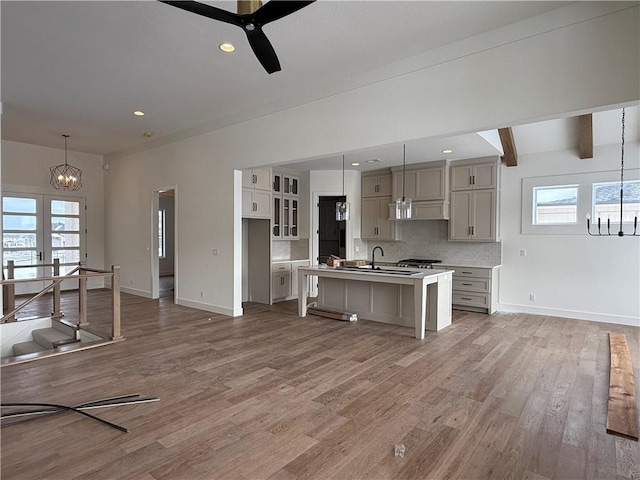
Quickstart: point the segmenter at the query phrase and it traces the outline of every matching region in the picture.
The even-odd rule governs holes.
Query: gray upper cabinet
[[[361,193],[362,197],[367,197],[392,196],[392,176],[390,170],[383,173],[362,175],[362,186]]]
[[[271,191],[272,189],[272,174],[270,168],[256,168],[242,171],[242,184],[243,188],[253,188],[258,190]]]
[[[242,171],[242,216],[252,218],[271,218],[271,195],[272,181],[270,168],[257,168]]]
[[[476,165],[457,165],[451,167],[451,191],[468,190],[490,188],[498,188],[497,165],[495,161],[490,162]]]

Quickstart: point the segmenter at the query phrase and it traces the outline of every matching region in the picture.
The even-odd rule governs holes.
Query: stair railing
[[[67,280],[79,279],[79,327],[85,327],[89,325],[87,314],[87,279],[92,278],[112,278],[111,294],[112,300],[112,313],[111,340],[116,341],[125,339],[121,336],[120,301],[120,266],[112,266],[111,271],[94,269],[86,267],[81,264],[63,276],[59,276],[59,260],[54,258],[54,264],[21,265],[17,267],[12,260],[7,263],[7,279],[0,282],[3,287],[6,305],[8,312],[0,318],[0,323],[13,322],[17,321],[15,314],[53,289],[53,308],[52,317],[58,318],[63,316],[60,307],[60,284]],[[21,283],[37,282],[35,281],[52,282],[19,306],[15,308],[15,285]],[[34,267],[53,267],[55,276],[21,279],[14,279],[15,269]]]

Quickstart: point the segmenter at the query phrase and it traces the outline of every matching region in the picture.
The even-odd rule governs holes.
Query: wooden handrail
[[[1,285],[8,285],[20,283],[26,283],[40,281],[52,281],[56,280],[61,277],[35,277],[37,278],[19,279],[5,280],[0,282]],[[81,274],[69,276],[65,276],[65,280],[71,280],[84,278],[105,277],[110,277],[113,275],[110,271],[105,273],[97,273]]]
[[[0,319],[0,324],[9,321],[16,321],[15,314],[22,309],[49,291],[54,290],[53,300],[54,304],[52,318],[64,316],[60,310],[60,284],[67,280],[79,280],[79,300],[80,316],[78,326],[88,326],[87,311],[87,280],[95,277],[112,278],[112,323],[111,340],[124,340],[121,334],[120,312],[120,266],[112,266],[110,271],[96,269],[83,266],[82,263],[64,276],[42,277],[23,279],[13,279],[15,264],[10,260],[7,265],[8,279],[0,281],[8,295],[7,306],[11,311]],[[52,283],[17,307],[15,307],[15,283],[28,283],[37,281],[52,281]],[[54,258],[54,275],[59,273],[59,260]],[[40,267],[49,265],[37,264],[28,267]]]
[[[19,265],[15,265],[14,263],[14,269],[26,268],[43,267],[54,267],[56,263],[47,264],[41,263],[37,263],[39,264]],[[4,267],[2,267],[6,270],[8,270],[8,265]]]

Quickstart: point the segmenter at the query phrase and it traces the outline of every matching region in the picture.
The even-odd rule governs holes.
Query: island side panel
[[[301,317],[305,317],[307,314],[307,305],[310,279],[310,275],[308,273],[299,270],[298,275],[298,315]]]
[[[428,312],[426,329],[432,331],[438,331],[450,325],[452,321],[452,273],[438,276],[438,281],[427,286],[427,292]]]

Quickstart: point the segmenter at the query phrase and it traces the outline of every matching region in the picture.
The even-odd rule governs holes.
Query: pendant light
[[[50,168],[50,182],[51,186],[58,190],[75,191],[79,190],[82,185],[81,177],[82,173],[81,169],[68,164],[67,161],[67,140],[70,135],[64,134],[62,135],[65,139],[65,163]]]
[[[624,144],[625,122],[625,110],[623,107],[622,112],[622,130],[621,153],[620,193],[620,212],[619,229],[617,236],[621,237],[625,236],[625,232],[623,230],[623,219],[624,179]],[[591,223],[590,225],[591,216],[588,212],[586,216],[587,231],[590,236],[611,236],[610,227],[610,218],[607,219],[607,233],[601,233],[601,223],[600,216],[598,216],[597,227],[597,233],[593,233],[590,231]],[[638,212],[635,213],[633,225],[633,233],[627,233],[626,236],[640,236],[637,232]]]
[[[344,221],[349,220],[350,214],[350,203],[346,201],[336,203],[336,221]],[[345,181],[345,157],[343,154],[342,163],[342,196],[345,197],[345,188],[344,189]]]
[[[406,143],[403,146],[403,157],[402,180],[402,197],[395,200],[395,210],[394,208],[395,216],[394,214],[395,220],[404,220],[411,219],[412,214],[411,207],[411,199],[405,197],[405,175],[406,153]]]

